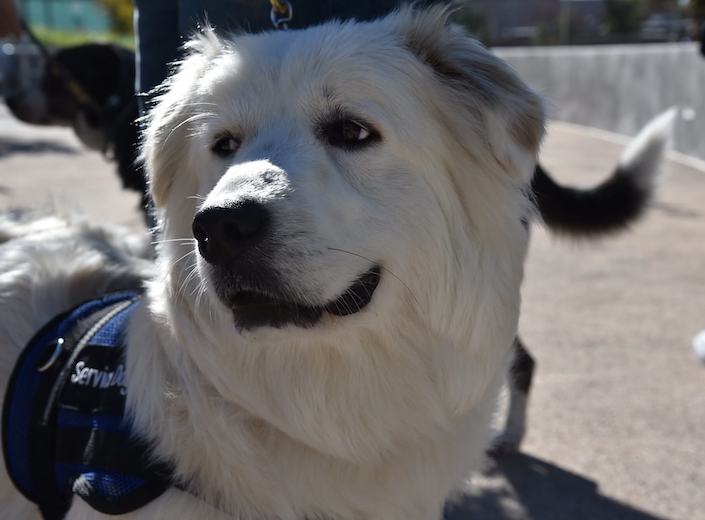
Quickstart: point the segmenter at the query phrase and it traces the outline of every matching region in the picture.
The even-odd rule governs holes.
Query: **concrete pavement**
[[[86,150],[71,130],[54,127],[39,127],[27,125],[12,118],[4,105],[0,101],[0,210],[31,207],[46,211],[82,211],[98,220],[128,225],[139,225],[141,217],[134,211],[139,201],[137,195],[121,189],[118,176],[113,173],[113,166],[99,153]]]
[[[486,474],[473,479],[473,490],[451,519],[514,520],[651,520],[658,519],[705,520],[705,368],[695,358],[690,347],[693,335],[705,326],[705,173],[671,161],[654,208],[631,232],[601,240],[577,243],[555,238],[535,226],[528,263],[520,334],[538,361],[527,440],[520,455],[488,463]],[[135,209],[138,197],[121,191],[112,167],[96,153],[84,151],[68,130],[32,128],[10,120],[4,111],[0,112],[0,209],[55,204],[60,208],[81,209],[97,220],[139,226],[141,220]],[[619,144],[588,134],[574,125],[552,124],[543,156],[544,163],[559,180],[576,185],[592,185],[608,174],[623,147]]]

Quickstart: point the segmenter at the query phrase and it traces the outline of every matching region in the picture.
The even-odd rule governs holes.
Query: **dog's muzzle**
[[[212,207],[199,211],[194,218],[192,229],[201,256],[212,268],[216,293],[225,304],[231,308],[237,327],[245,330],[263,326],[282,327],[286,325],[310,327],[316,324],[324,315],[347,316],[358,313],[369,304],[381,280],[381,266],[373,264],[355,280],[336,298],[322,305],[313,305],[300,301],[270,264],[273,254],[269,237],[272,230],[271,217],[265,205],[252,200],[248,200],[231,207]]]

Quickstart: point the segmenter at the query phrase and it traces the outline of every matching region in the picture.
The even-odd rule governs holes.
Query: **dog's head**
[[[332,23],[307,30],[238,36],[224,41],[209,32],[189,44],[190,54],[178,67],[152,112],[145,136],[144,155],[161,224],[162,277],[153,284],[168,308],[169,320],[191,356],[218,390],[297,439],[338,454],[360,457],[364,447],[388,448],[405,435],[427,430],[426,417],[434,417],[433,428],[466,409],[483,395],[509,350],[515,332],[526,235],[521,223],[530,206],[525,194],[543,132],[544,115],[541,103],[504,63],[459,30],[448,25],[446,11],[409,9],[372,23]]]

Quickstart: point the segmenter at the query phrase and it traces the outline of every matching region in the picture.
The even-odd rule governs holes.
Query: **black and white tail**
[[[636,221],[648,206],[653,196],[657,177],[672,134],[677,109],[673,108],[654,118],[625,149],[612,175],[602,183],[592,189],[580,189],[563,186],[554,181],[541,166],[537,166],[532,184],[532,188],[541,217],[550,230],[567,235],[588,237],[623,230]]]

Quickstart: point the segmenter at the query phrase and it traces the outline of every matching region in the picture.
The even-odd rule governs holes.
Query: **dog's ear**
[[[199,79],[203,77],[213,59],[220,53],[223,47],[222,43],[213,30],[208,29],[198,35],[185,45],[186,57],[175,65],[173,73],[158,89],[159,93],[154,104],[145,119],[145,128],[143,133],[141,158],[145,165],[148,177],[150,192],[157,207],[163,206],[179,170],[186,162],[184,142],[187,138],[189,118],[195,115],[200,107],[197,102],[197,91]]]
[[[399,26],[405,46],[423,63],[430,68],[449,94],[449,109],[466,120],[454,131],[461,136],[471,130],[489,148],[492,156],[504,169],[518,174],[525,183],[531,178],[539,148],[544,134],[545,114],[542,100],[523,83],[511,67],[488,51],[483,45],[466,34],[463,29],[449,23],[450,10],[446,8],[437,7],[424,10],[411,8],[402,10],[399,17]],[[459,122],[458,116],[448,120]]]

